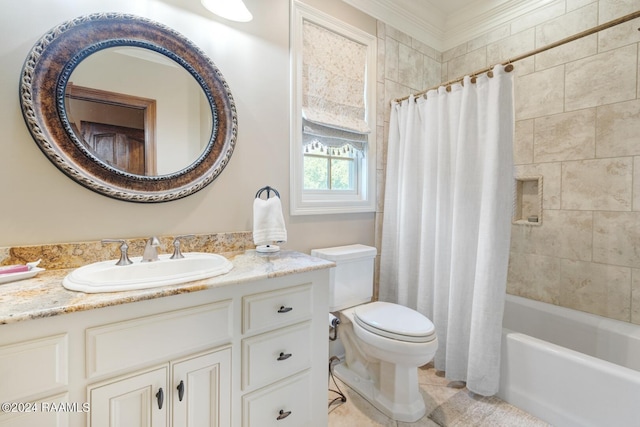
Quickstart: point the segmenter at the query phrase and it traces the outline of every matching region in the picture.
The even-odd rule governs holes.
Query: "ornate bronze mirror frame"
[[[53,164],[73,180],[94,191],[113,198],[133,202],[164,202],[181,198],[200,190],[213,181],[227,165],[235,147],[237,132],[237,119],[235,105],[229,88],[221,73],[211,60],[194,44],[172,29],[144,18],[118,13],[98,13],[79,17],[64,23],[47,32],[34,46],[27,57],[21,74],[20,97],[22,112],[28,128],[38,146]],[[72,128],[65,105],[65,95],[71,74],[84,59],[97,52],[112,47],[131,47],[151,50],[176,62],[191,75],[202,89],[212,112],[212,127],[210,137],[199,157],[191,164],[181,170],[158,176],[137,175],[115,168],[99,158],[81,142]],[[177,145],[185,141],[171,141]]]

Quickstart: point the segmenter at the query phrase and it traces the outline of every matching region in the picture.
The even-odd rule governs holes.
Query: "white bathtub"
[[[571,426],[582,427],[595,426],[610,427],[640,427],[640,326],[514,296],[508,295],[505,308],[501,363],[501,377],[499,397],[557,427]]]

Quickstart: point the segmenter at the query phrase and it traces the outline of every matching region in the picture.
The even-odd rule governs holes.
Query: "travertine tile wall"
[[[543,175],[543,222],[541,226],[513,225],[508,283],[509,293],[640,325],[640,87],[638,83],[640,38],[640,20],[634,20],[515,63],[515,92],[516,128],[514,145],[515,173],[519,176]],[[380,188],[384,188],[384,163],[390,100],[427,88],[513,57],[640,9],[640,0],[556,0],[528,15],[521,16],[470,41],[441,54],[384,25],[379,23],[378,135],[384,142],[378,168]],[[377,224],[381,225],[383,195],[381,191]]]
[[[377,88],[377,141],[382,142],[378,144],[377,163],[377,187],[378,191],[376,217],[376,246],[378,250],[378,261],[381,245],[380,241],[383,215],[384,187],[384,179],[390,110],[390,103],[392,99],[403,97],[420,91],[425,88],[437,85],[441,82],[442,70],[442,54],[434,49],[415,39],[379,21],[377,35],[378,39]],[[378,282],[379,262],[376,263],[376,274],[374,296],[378,296]]]

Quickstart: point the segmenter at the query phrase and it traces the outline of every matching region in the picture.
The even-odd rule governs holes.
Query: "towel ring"
[[[280,194],[279,193],[276,189],[269,186],[264,186],[266,187],[261,188],[256,194],[255,198],[260,198],[261,194],[265,191],[267,191],[267,199],[270,198],[270,194],[272,190],[278,198],[280,198]]]

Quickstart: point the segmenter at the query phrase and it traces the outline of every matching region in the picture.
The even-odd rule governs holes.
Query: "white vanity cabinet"
[[[231,349],[229,347],[167,364],[148,371],[127,376],[114,381],[88,386],[88,396],[91,407],[90,416],[90,426],[97,427],[189,426],[224,426],[231,425],[231,409],[230,405],[231,385],[230,377],[231,369]]]
[[[0,413],[0,427],[12,427],[41,425],[65,427],[139,426],[326,427],[327,423],[327,382],[328,348],[327,321],[329,268],[320,268],[276,277],[245,280],[186,293],[0,325],[0,401],[5,402],[67,402],[67,410],[32,414]]]
[[[243,298],[242,382],[242,388],[246,393],[242,399],[242,426],[302,426],[313,425],[311,406],[311,393],[309,376],[312,365],[313,338],[312,333],[313,296],[311,284],[304,284],[298,286],[250,295]]]
[[[2,407],[0,414],[0,427],[23,427],[40,426],[63,427],[69,425],[69,413],[46,411],[52,406],[68,400],[67,388],[69,383],[68,337],[66,333],[35,336],[15,335],[13,342],[4,340],[6,336],[0,327],[0,337],[4,343],[0,348],[0,403]]]

